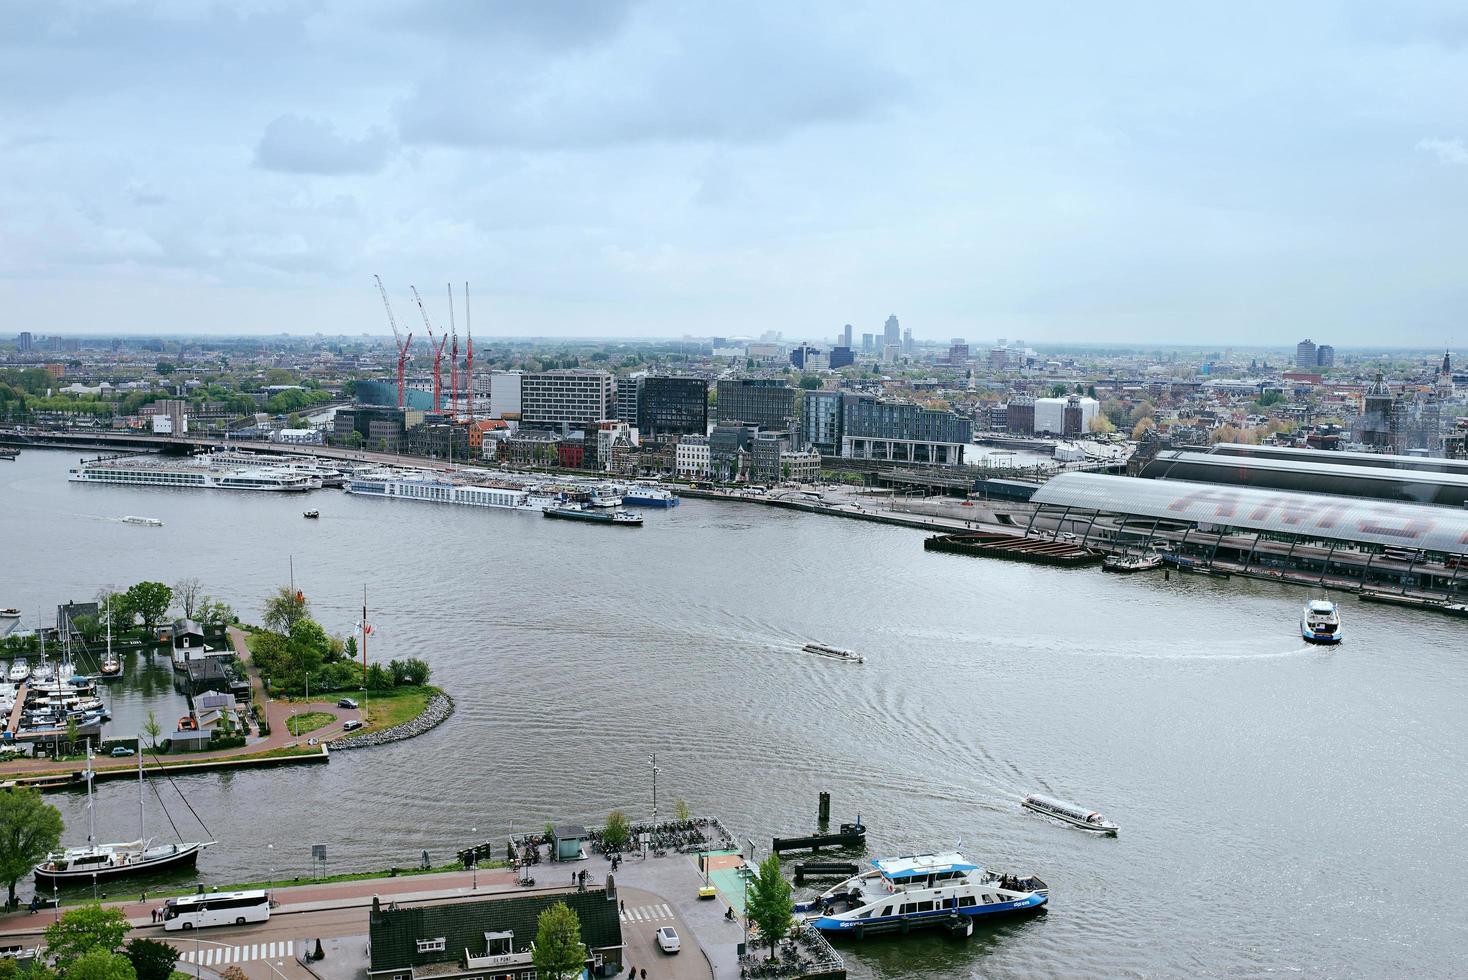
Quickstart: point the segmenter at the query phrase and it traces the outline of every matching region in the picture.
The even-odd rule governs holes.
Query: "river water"
[[[326,843],[333,871],[446,860],[461,843],[560,821],[599,822],[613,806],[643,817],[652,809],[649,755],[658,753],[660,811],[680,797],[758,842],[812,828],[818,791],[830,790],[837,820],[862,815],[876,854],[954,846],[997,868],[1039,873],[1053,888],[1049,914],[980,931],[967,944],[926,936],[844,947],[854,977],[996,977],[1073,974],[1159,976],[1283,973],[1338,976],[1461,973],[1468,944],[1468,848],[1463,847],[1468,678],[1462,622],[1342,599],[1347,639],[1337,650],[1304,647],[1295,637],[1303,591],[1269,583],[1107,575],[924,553],[921,532],[745,505],[688,500],[636,530],[593,527],[518,514],[349,497],[332,490],[302,497],[67,484],[73,454],[29,450],[0,468],[0,602],[33,614],[68,598],[89,599],[100,584],[196,577],[250,619],[294,561],[295,579],[329,632],[351,632],[365,584],[373,609],[372,657],[422,656],[459,705],[451,722],[418,740],[334,757],[330,765],[176,780],[219,843],[200,863],[206,881],[308,873],[310,844]],[[1118,839],[1099,839],[1019,810],[1020,797],[1039,790],[1100,808],[1123,827]],[[125,782],[99,786],[98,832],[122,840],[137,832],[137,787]],[[866,665],[848,666],[799,652],[812,639],[862,651]],[[71,841],[86,837],[82,797],[59,795]],[[162,529],[118,524],[124,513],[164,518]],[[168,807],[187,838],[200,832],[183,806]],[[137,719],[145,694],[129,687],[127,718]],[[165,819],[155,800],[147,808],[151,834]]]

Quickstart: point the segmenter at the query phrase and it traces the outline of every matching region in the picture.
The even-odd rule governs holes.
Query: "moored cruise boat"
[[[857,938],[884,931],[908,931],[917,927],[949,925],[963,917],[971,920],[1029,913],[1042,909],[1048,901],[1048,886],[1039,877],[996,873],[967,861],[960,852],[952,852],[874,859],[870,870],[840,882],[811,901],[795,906],[808,924],[826,933],[853,935]]]
[[[623,495],[613,486],[597,486],[590,491],[589,502],[593,507],[614,508],[621,506],[624,500]]]
[[[19,683],[27,680],[30,674],[30,666],[26,658],[18,657],[12,664],[8,672],[8,678],[11,683]]]
[[[623,491],[622,500],[624,504],[651,507],[671,508],[680,504],[679,498],[670,490],[660,487],[640,484],[629,486]]]
[[[1108,819],[1098,812],[1070,803],[1053,798],[1031,793],[1022,801],[1021,806],[1032,811],[1093,832],[1114,836],[1118,833],[1118,825]]]
[[[1326,599],[1315,599],[1307,602],[1302,611],[1300,626],[1302,638],[1308,642],[1320,644],[1338,644],[1342,637],[1341,622],[1338,608],[1334,602]]]
[[[383,469],[356,473],[346,482],[345,491],[350,494],[532,512],[540,512],[559,503],[559,496],[522,489],[457,483],[434,472]]]
[[[139,460],[135,459],[110,459],[85,462],[67,471],[69,481],[123,485],[286,492],[302,492],[321,488],[321,481],[308,474],[287,469],[239,467],[228,469],[205,466]]]

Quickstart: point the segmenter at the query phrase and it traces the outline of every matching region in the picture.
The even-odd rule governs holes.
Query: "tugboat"
[[[1098,812],[1056,799],[1035,794],[1031,794],[1022,801],[1021,806],[1032,811],[1090,831],[1105,835],[1116,836],[1119,826]]]
[[[1342,637],[1341,623],[1338,609],[1335,603],[1325,598],[1307,601],[1302,612],[1300,627],[1302,637],[1306,642],[1329,645],[1339,644]]]
[[[1048,901],[1048,885],[1038,877],[996,873],[967,861],[959,851],[873,859],[873,869],[842,881],[813,900],[795,907],[809,925],[825,933],[863,937],[877,933],[929,927],[970,928],[973,920],[1031,913],[1041,910]]]

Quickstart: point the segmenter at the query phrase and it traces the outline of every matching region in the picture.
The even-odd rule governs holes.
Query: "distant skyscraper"
[[[905,328],[903,332],[902,343],[902,348],[904,353],[911,354],[914,346],[911,328]]]
[[[1308,338],[1297,343],[1295,363],[1298,370],[1312,373],[1317,366],[1317,348],[1313,341]]]
[[[853,337],[853,326],[849,323],[844,325],[843,334],[843,346],[849,349],[852,345]]]
[[[33,346],[33,338],[31,333],[27,331],[19,333],[18,338],[18,348],[21,353],[25,353],[31,351]]]
[[[897,317],[893,314],[886,319],[884,327],[884,332],[883,347],[900,345],[900,329]]]
[[[1332,367],[1334,363],[1334,358],[1335,354],[1333,346],[1328,344],[1322,344],[1317,347],[1316,354],[1316,362],[1319,367]]]
[[[874,334],[868,333],[862,334],[862,351],[865,353],[871,353],[874,348]]]

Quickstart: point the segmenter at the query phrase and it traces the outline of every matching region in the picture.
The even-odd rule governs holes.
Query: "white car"
[[[671,926],[665,926],[658,929],[656,937],[658,945],[663,952],[670,954],[677,954],[681,947],[680,939],[675,929]]]

